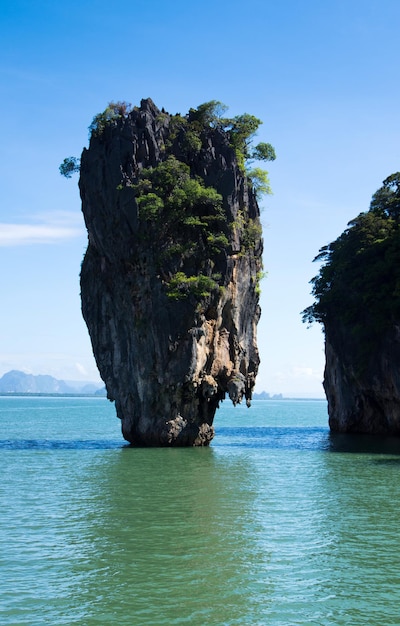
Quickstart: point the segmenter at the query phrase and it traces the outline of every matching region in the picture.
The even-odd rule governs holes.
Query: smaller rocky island
[[[215,411],[227,393],[234,405],[244,399],[250,405],[259,364],[256,329],[260,314],[259,284],[262,273],[262,233],[257,196],[269,190],[267,173],[258,167],[249,167],[249,162],[276,158],[272,146],[263,142],[252,148],[252,140],[261,121],[247,113],[230,119],[222,116],[227,108],[214,100],[191,110],[187,115],[170,115],[147,98],[134,108],[124,103],[110,103],[106,110],[95,117],[90,127],[90,146],[83,151],[79,167],[82,208],[88,232],[88,245],[81,271],[82,312],[90,334],[94,355],[109,398],[114,401],[125,439],[136,445],[157,446],[179,446],[208,445],[214,435],[213,422]],[[78,167],[77,159],[65,159],[60,169],[67,176]]]
[[[349,223],[348,227],[337,240],[322,248],[315,260],[324,262],[318,274],[312,281],[315,303],[304,311],[304,320],[308,322],[318,321],[324,326],[326,359],[324,385],[328,402],[329,424],[332,431],[400,435],[400,172],[388,177],[372,199],[369,211],[362,213]]]

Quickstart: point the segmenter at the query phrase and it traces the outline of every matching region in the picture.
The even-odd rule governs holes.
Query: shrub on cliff
[[[177,300],[193,295],[198,298],[208,297],[213,290],[218,288],[218,277],[211,277],[204,274],[205,268],[221,250],[229,248],[229,240],[225,233],[227,229],[222,203],[222,196],[212,187],[206,187],[202,179],[191,176],[189,165],[180,161],[173,155],[169,155],[166,160],[160,162],[155,168],[146,168],[141,171],[138,183],[133,185],[139,212],[139,219],[143,223],[142,236],[157,244],[159,270],[164,277],[168,297]],[[184,258],[196,257],[194,275],[186,275],[182,268]]]
[[[201,179],[191,177],[189,166],[179,160],[171,154],[167,159],[154,168],[143,169],[138,182],[134,187],[136,192],[136,200],[138,204],[140,217],[145,220],[153,220],[159,218],[165,221],[180,223],[184,223],[188,216],[199,215],[207,209],[212,208],[218,213],[222,203],[222,198],[213,187],[206,187]]]
[[[113,125],[118,120],[126,116],[131,111],[131,104],[124,101],[119,101],[115,102],[110,102],[104,111],[94,116],[94,117],[89,127],[89,138],[92,136],[100,136],[107,126]]]
[[[80,169],[80,159],[73,157],[66,157],[59,167],[60,174],[66,178],[71,178],[73,173],[79,173]]]

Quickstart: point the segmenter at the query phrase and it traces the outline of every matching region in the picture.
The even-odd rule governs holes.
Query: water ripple
[[[320,451],[341,453],[372,454],[380,454],[396,456],[400,456],[400,439],[393,437],[378,437],[373,435],[332,433],[326,427],[249,427],[221,427],[217,429],[216,436],[212,444],[212,448],[235,448],[277,450]],[[5,450],[111,450],[132,447],[121,438],[109,439],[8,439],[0,440],[0,449]]]

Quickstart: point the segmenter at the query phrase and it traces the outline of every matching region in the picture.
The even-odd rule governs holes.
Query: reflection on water
[[[333,452],[350,453],[382,454],[391,455],[400,455],[400,438],[365,434],[341,433],[335,433],[331,432],[329,435],[329,450]]]
[[[90,574],[80,592],[81,604],[88,608],[87,624],[93,623],[90,616],[94,609],[102,613],[98,597],[107,595],[107,603],[114,607],[113,619],[123,624],[240,623],[242,616],[250,610],[255,594],[252,588],[255,566],[263,570],[265,557],[257,544],[257,523],[253,517],[255,490],[249,471],[251,464],[246,458],[220,460],[211,449],[195,450],[129,449],[121,451],[106,467],[96,469],[94,481],[102,486],[96,491],[100,506],[91,507],[87,514],[86,548],[91,556],[87,564]]]

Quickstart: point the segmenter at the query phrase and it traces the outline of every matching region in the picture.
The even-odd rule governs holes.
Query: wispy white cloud
[[[319,369],[308,366],[302,365],[292,365],[287,366],[284,370],[275,371],[273,375],[276,381],[299,380],[311,380],[322,381],[323,377],[323,369]]]
[[[258,382],[257,386],[257,390],[264,388],[272,393],[282,393],[287,396],[306,397],[322,397],[324,393],[322,385],[323,375],[323,365],[320,367],[314,367],[304,364],[287,364],[282,364],[281,368],[271,372],[269,375],[266,383]]]
[[[81,363],[77,362],[76,361],[75,366],[80,375],[85,376],[89,375],[85,367]]]
[[[323,377],[323,372],[319,369],[317,370],[312,367],[305,366],[301,365],[302,366],[295,365],[292,369],[291,373],[294,378],[314,379],[320,381]]]
[[[74,238],[80,236],[84,233],[84,228],[81,219],[74,214],[65,212],[55,212],[54,214],[37,216],[36,223],[0,223],[0,247],[7,247],[38,244],[49,244],[56,243],[62,240]]]

